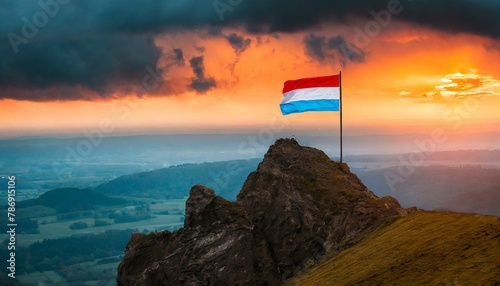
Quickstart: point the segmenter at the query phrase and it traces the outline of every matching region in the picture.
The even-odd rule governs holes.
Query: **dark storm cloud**
[[[403,11],[396,16],[400,19],[423,24],[439,29],[455,32],[468,32],[496,38],[500,37],[500,1],[496,0],[473,1],[469,0],[352,0],[313,0],[309,1],[297,0],[241,0],[237,1],[219,0],[212,1],[186,0],[145,0],[141,1],[123,0],[112,0],[104,1],[98,0],[76,1],[63,0],[69,4],[59,5],[61,15],[56,15],[52,18],[65,18],[65,25],[57,28],[57,33],[61,31],[75,33],[94,31],[104,32],[140,34],[147,33],[157,33],[179,28],[196,28],[209,26],[217,32],[217,27],[235,24],[241,24],[249,30],[281,32],[292,32],[309,28],[324,22],[343,22],[350,16],[356,16],[372,20],[371,10],[375,12],[387,9],[389,2],[402,7]],[[0,2],[0,12],[6,22],[2,26],[11,30],[23,23],[20,19],[24,16],[31,18],[36,11],[42,10],[35,0],[30,3],[12,0]],[[218,8],[217,3],[222,3],[223,9]],[[48,3],[57,0],[44,0]],[[224,19],[219,18],[221,12]]]
[[[189,62],[194,74],[195,78],[205,78],[205,71],[204,62],[204,57],[202,56],[198,56],[200,57],[195,57],[191,58]]]
[[[235,51],[237,55],[241,53],[249,47],[251,43],[251,39],[249,38],[244,39],[246,38],[235,33],[231,33],[228,37],[227,35],[226,38],[228,42]]]
[[[349,62],[365,62],[365,52],[352,44],[347,43],[343,37],[339,35],[330,38],[312,33],[304,36],[303,42],[306,54],[312,58],[320,62],[330,59],[338,58],[340,65],[345,66]]]
[[[319,60],[317,61],[322,61],[326,59],[325,49],[326,47],[326,37],[322,36],[317,36],[313,34],[309,34],[304,37],[303,43],[305,44],[306,54],[313,58]]]
[[[345,23],[352,24],[352,21],[346,21],[354,16],[373,21],[373,14],[383,10],[388,10],[388,5],[401,12],[393,14],[391,18],[397,18],[398,20],[421,24],[439,30],[455,33],[463,32],[481,35],[498,39],[500,35],[500,1],[494,0],[473,1],[469,0],[400,0],[349,0],[325,1],[281,0],[270,1],[262,0],[245,1],[231,11],[225,12],[226,22],[243,24],[249,31],[262,32],[292,32],[307,29],[326,22],[335,23]]]
[[[500,0],[473,1],[469,0],[400,0],[371,0],[316,1],[292,0],[242,0],[238,1],[216,0],[201,1],[197,0],[145,0],[141,1],[123,0],[94,0],[80,1],[58,0],[28,1],[0,0],[0,72],[0,98],[8,97],[17,98],[15,93],[3,92],[17,88],[38,90],[53,87],[76,87],[97,92],[102,96],[113,93],[120,82],[141,82],[147,66],[156,67],[162,53],[155,45],[153,40],[156,35],[189,31],[203,31],[208,37],[221,36],[223,27],[241,27],[251,33],[268,33],[272,35],[282,32],[306,31],[325,23],[343,23],[363,29],[365,24],[373,20],[377,12],[387,9],[389,2],[401,12],[391,14],[390,18],[419,24],[438,30],[454,33],[466,32],[500,40]],[[335,50],[336,43],[328,43],[320,49],[314,47],[319,43],[309,42],[310,54],[320,58],[326,49]],[[239,45],[235,36],[230,42],[235,50],[245,50],[245,40]],[[350,61],[361,61],[365,56],[354,54],[346,58]]]
[[[191,81],[189,87],[193,89],[198,93],[202,94],[213,88],[217,86],[216,81],[211,77],[207,77],[205,73],[204,60],[204,56],[195,57],[191,58],[189,62],[194,74],[194,76]]]
[[[174,55],[174,60],[177,62],[182,64],[183,65],[185,61],[184,56],[183,50],[179,48],[175,48],[173,49]]]
[[[454,33],[458,33],[462,32],[480,35],[496,39],[500,39],[500,1],[496,0],[479,0],[481,1],[466,0],[452,1],[454,0],[433,1],[429,0],[425,1],[416,1],[406,0],[408,4],[402,14],[402,19],[412,23],[416,23],[431,27],[440,30]]]
[[[351,62],[365,62],[365,52],[352,44],[347,43],[344,38],[340,35],[328,39],[327,48],[337,51],[338,54],[342,56],[344,60],[347,60]]]
[[[94,37],[87,39],[72,39],[62,40],[54,43],[49,41],[35,41],[24,47],[22,53],[15,54],[9,53],[10,46],[0,45],[0,53],[10,55],[0,60],[0,87],[13,87],[33,89],[50,87],[56,85],[81,85],[101,93],[105,93],[107,85],[112,82],[125,82],[131,79],[139,79],[146,74],[145,67],[155,67],[161,51],[155,46],[152,37],[137,37],[133,38],[118,36]]]

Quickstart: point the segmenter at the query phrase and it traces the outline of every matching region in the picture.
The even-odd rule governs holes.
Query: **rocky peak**
[[[192,227],[196,225],[198,220],[203,219],[199,215],[212,200],[216,197],[215,193],[212,189],[205,187],[201,185],[196,185],[191,188],[189,197],[186,203],[184,228]]]
[[[407,211],[392,197],[379,198],[366,188],[356,175],[350,172],[347,165],[330,160],[326,154],[318,149],[300,146],[295,139],[279,139],[271,146],[256,170],[249,175],[235,203],[214,195],[215,191],[200,185],[193,186],[186,204],[186,218],[184,227],[176,232],[143,236],[133,236],[127,248],[123,262],[119,265],[119,276],[131,278],[122,285],[277,285],[308,264],[337,253],[357,242],[365,235],[380,226],[388,217]]]
[[[279,273],[291,275],[290,271],[301,268],[307,260],[315,261],[326,255],[336,253],[356,242],[366,233],[374,230],[390,216],[395,215],[403,211],[398,202],[392,197],[379,198],[366,188],[356,175],[351,173],[347,164],[332,161],[325,153],[318,149],[300,146],[294,139],[280,139],[270,147],[256,171],[249,175],[236,200],[241,203],[256,229],[260,231],[274,257],[275,262],[279,267]]]

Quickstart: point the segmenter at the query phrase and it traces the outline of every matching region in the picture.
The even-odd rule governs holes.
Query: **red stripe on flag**
[[[340,87],[340,75],[333,75],[331,76],[325,76],[319,77],[305,78],[294,80],[289,80],[284,83],[283,94],[292,90],[305,88],[322,87]]]

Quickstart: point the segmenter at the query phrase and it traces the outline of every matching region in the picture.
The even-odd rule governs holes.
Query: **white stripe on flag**
[[[283,94],[283,98],[281,104],[284,104],[296,101],[318,100],[329,99],[340,99],[340,91],[339,87],[316,87],[314,88],[308,88],[298,89],[292,90]]]

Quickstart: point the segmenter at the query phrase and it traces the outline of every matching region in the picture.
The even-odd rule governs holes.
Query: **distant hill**
[[[95,208],[95,206],[104,205],[113,205],[126,204],[125,200],[117,198],[113,198],[101,193],[96,192],[90,189],[66,188],[61,188],[48,191],[40,196],[39,198],[22,201],[17,204],[18,208],[21,208],[37,206],[42,206],[55,209],[59,213],[78,211],[90,210]]]
[[[443,210],[496,215],[500,216],[500,170],[486,168],[478,166],[465,166],[455,167],[435,165],[436,166],[411,167],[413,171],[409,176],[395,179],[393,185],[395,190],[391,189],[390,183],[386,178],[387,174],[399,175],[400,166],[374,170],[356,171],[356,173],[368,187],[381,197],[387,195],[394,196],[403,206],[416,206],[420,208],[431,210]],[[409,170],[405,166],[403,170]]]
[[[338,286],[351,285],[500,285],[500,221],[499,217],[458,213],[436,212],[415,212],[373,233],[361,242],[318,266],[311,266],[309,272],[301,274],[289,281],[286,285],[309,286],[334,285]]]
[[[500,162],[500,150],[459,150],[455,151],[442,151],[426,152],[424,157],[426,162],[439,161],[450,161],[459,162],[463,161],[476,162]],[[389,154],[379,155],[347,155],[343,157],[346,162],[399,162],[403,158],[408,158],[414,154],[425,154],[422,152],[420,153]]]
[[[256,159],[250,159],[197,164],[185,164],[147,172],[138,173],[122,176],[96,187],[95,191],[111,195],[147,197],[166,199],[175,199],[187,197],[192,186],[198,184],[202,184],[214,189],[223,197],[229,200],[235,200],[237,195],[249,173],[255,170],[260,160]]]

